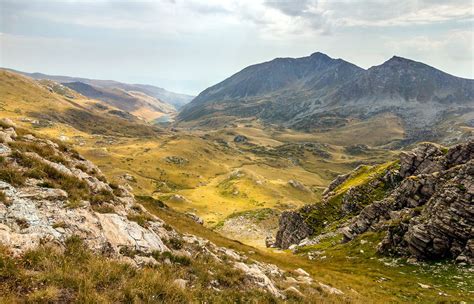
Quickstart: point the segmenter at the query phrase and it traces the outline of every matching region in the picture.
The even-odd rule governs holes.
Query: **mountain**
[[[76,91],[90,98],[102,98],[116,106],[123,106],[123,110],[129,111],[126,108],[135,110],[141,108],[144,104],[149,106],[148,112],[158,111],[167,114],[173,113],[191,100],[194,96],[171,92],[159,87],[143,84],[129,84],[111,80],[100,80],[66,76],[50,75],[39,73],[30,73],[7,69],[9,70],[39,80],[46,79],[58,82],[70,87],[74,87]],[[148,116],[144,119],[152,119],[157,118]],[[125,105],[127,103],[130,105]]]
[[[63,85],[89,98],[102,100],[108,104],[146,120],[153,120],[164,115],[168,115],[176,112],[173,106],[155,98],[138,91],[129,91],[116,87],[100,87],[81,82],[64,82]]]
[[[455,77],[422,63],[395,56],[381,65],[372,67],[366,70],[341,59],[334,59],[322,53],[315,53],[310,56],[301,58],[278,58],[268,62],[250,66],[219,83],[203,91],[179,113],[177,120],[184,124],[204,125],[213,123],[221,117],[227,117],[221,121],[242,118],[258,118],[265,122],[307,131],[316,130],[322,131],[349,125],[356,120],[366,120],[384,113],[394,114],[401,120],[404,126],[407,140],[434,139],[443,131],[433,128],[454,117],[457,122],[472,122],[474,109],[474,80]]]
[[[323,53],[315,53],[310,56],[296,59],[292,58],[278,58],[268,62],[250,66],[218,84],[203,91],[189,104],[185,106],[179,115],[180,120],[192,120],[217,112],[222,112],[229,115],[244,116],[272,116],[271,112],[275,110],[282,114],[287,111],[281,111],[277,109],[272,109],[272,104],[285,97],[294,98],[298,95],[317,94],[324,95],[329,88],[334,88],[352,78],[354,74],[364,70],[341,59],[333,59]],[[273,115],[275,119],[279,115]]]

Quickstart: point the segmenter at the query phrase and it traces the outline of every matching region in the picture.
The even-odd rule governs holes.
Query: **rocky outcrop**
[[[458,165],[439,174],[437,181],[427,188],[433,189],[433,193],[425,204],[420,207],[420,211],[414,210],[409,207],[403,209],[394,217],[395,225],[389,228],[388,233],[380,247],[381,252],[393,253],[405,255],[411,255],[423,259],[453,258],[460,262],[474,263],[474,205],[473,201],[474,195],[474,161],[470,160],[467,164]],[[427,178],[425,184],[429,183]],[[404,211],[406,215],[402,217]]]
[[[357,170],[353,173],[339,177],[329,186],[321,203],[306,206],[296,212],[288,212],[283,214],[280,220],[280,230],[278,231],[276,245],[281,248],[287,248],[292,244],[306,245],[315,243],[321,237],[338,233],[344,236],[343,242],[347,242],[368,231],[386,231],[386,235],[377,249],[382,253],[414,257],[418,259],[454,259],[461,263],[474,263],[474,152],[474,141],[454,146],[448,149],[429,143],[420,144],[411,151],[401,153],[397,165],[391,166],[374,178],[368,179],[365,183],[352,187],[346,187],[341,193],[341,187],[357,174]],[[331,231],[324,231],[325,224],[322,220],[335,221],[350,217]]]
[[[69,237],[78,236],[94,251],[118,257],[125,248],[146,254],[156,251],[161,252],[169,250],[162,240],[169,238],[169,233],[163,227],[164,223],[159,219],[136,207],[135,199],[125,188],[107,183],[104,176],[96,166],[81,157],[75,152],[48,140],[39,138],[29,134],[21,137],[14,136],[15,140],[8,140],[2,144],[2,173],[0,179],[0,191],[3,195],[3,203],[0,201],[0,243],[9,247],[17,255],[46,242],[62,245]],[[143,226],[127,218],[142,216],[150,220]],[[84,194],[78,197],[76,193],[79,188]],[[66,184],[66,179],[71,184]],[[8,133],[13,134],[14,130]]]
[[[303,240],[309,237],[313,238],[321,233],[327,233],[322,230],[333,222],[358,214],[364,207],[368,205],[375,199],[380,199],[386,193],[398,185],[399,181],[398,171],[394,165],[389,165],[387,169],[381,172],[374,172],[368,175],[367,170],[373,170],[373,167],[363,166],[359,166],[352,172],[345,175],[338,176],[323,193],[323,199],[318,204],[307,205],[296,211],[292,211],[282,214],[278,233],[277,233],[275,246],[284,249],[288,248],[291,244],[308,243]],[[367,175],[367,179],[366,183],[351,187],[344,190],[340,188],[350,179],[356,179],[365,174]]]
[[[246,143],[248,142],[248,138],[246,136],[242,135],[238,135],[234,137],[234,142],[237,143]]]
[[[336,188],[347,180],[350,176],[350,174],[345,174],[343,175],[338,175],[328,186],[323,192],[323,196],[327,196],[330,193]],[[355,170],[357,170],[356,168]]]
[[[422,259],[434,259],[451,258],[463,262],[474,263],[472,246],[474,233],[474,205],[473,201],[474,193],[474,142],[458,145],[446,151],[433,144],[424,144],[408,153],[402,153],[400,161],[400,175],[405,178],[397,188],[387,198],[373,203],[365,208],[342,229],[347,241],[368,230],[388,230],[387,235],[382,242],[379,248],[379,252],[410,256]]]
[[[280,248],[288,248],[292,244],[296,243],[312,234],[312,229],[308,226],[303,218],[300,213],[292,211],[287,211],[282,213],[279,223],[279,229],[277,233],[275,242],[273,246]]]

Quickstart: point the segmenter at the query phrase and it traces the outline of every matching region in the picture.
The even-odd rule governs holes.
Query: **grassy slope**
[[[323,244],[322,249],[326,250],[326,259],[310,260],[302,255],[295,255],[288,251],[281,251],[269,249],[263,250],[248,246],[237,241],[230,240],[196,223],[185,216],[170,210],[160,208],[151,201],[142,202],[147,209],[169,223],[180,232],[198,235],[208,239],[218,245],[235,249],[243,252],[255,259],[271,263],[290,271],[300,267],[306,270],[317,280],[342,290],[351,302],[382,303],[397,303],[416,302],[425,303],[447,301],[467,301],[472,300],[468,291],[474,288],[472,272],[447,264],[416,266],[410,265],[402,261],[395,263],[391,260],[377,255],[374,248],[381,238],[379,234],[367,233],[347,244],[341,245]],[[423,289],[417,283],[431,285],[431,289]],[[468,285],[458,285],[463,281]],[[441,297],[440,293],[450,295]],[[458,286],[463,286],[461,290]]]
[[[55,135],[60,132],[67,136],[84,136],[92,134],[100,134],[118,136],[127,136],[152,137],[157,135],[158,130],[137,121],[131,121],[108,114],[108,111],[117,109],[109,106],[101,109],[97,106],[105,107],[105,103],[95,100],[88,99],[77,93],[70,94],[69,89],[50,92],[46,86],[50,86],[48,82],[41,84],[26,77],[0,69],[0,94],[2,98],[0,102],[0,117],[6,117],[17,120],[22,120],[27,118],[39,121],[44,133],[51,135]],[[32,127],[28,122],[22,125]],[[75,98],[68,98],[69,94]]]

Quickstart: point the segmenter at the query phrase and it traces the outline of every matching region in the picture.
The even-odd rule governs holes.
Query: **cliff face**
[[[322,225],[321,221],[342,220],[342,224],[338,224],[335,232],[343,234],[345,243],[368,231],[386,231],[386,235],[379,247],[381,253],[411,256],[421,259],[455,259],[459,262],[474,263],[474,201],[474,142],[456,145],[448,150],[429,143],[421,144],[410,152],[401,153],[399,161],[380,172],[374,173],[363,183],[348,186],[361,176],[357,171],[346,176],[340,177],[330,185],[321,204],[310,205],[291,213],[291,217],[283,215],[280,221],[280,230],[277,235],[275,246],[286,249],[292,244],[299,244],[305,238],[317,236],[329,230],[317,228],[328,224]]]

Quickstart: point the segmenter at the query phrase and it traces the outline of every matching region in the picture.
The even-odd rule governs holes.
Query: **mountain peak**
[[[310,55],[311,58],[326,59],[330,59],[332,58],[327,55],[321,52],[316,52]]]
[[[389,60],[385,61],[382,65],[389,64],[393,64],[410,63],[414,63],[415,61],[402,57],[394,55]]]

